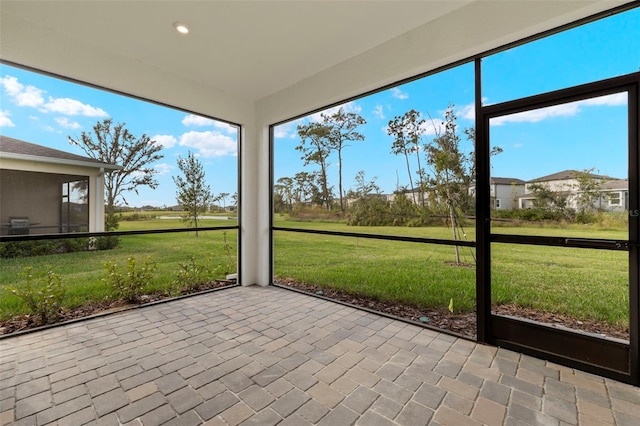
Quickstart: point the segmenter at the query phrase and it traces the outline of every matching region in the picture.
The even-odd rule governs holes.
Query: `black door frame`
[[[482,107],[481,78],[481,59],[476,62],[476,144],[477,192],[476,196],[477,274],[477,335],[479,341],[515,350],[569,366],[636,385],[640,384],[640,356],[639,351],[640,329],[640,299],[639,286],[640,264],[640,202],[639,109],[640,72],[529,97]],[[490,161],[489,120],[492,118],[621,92],[628,92],[628,123],[629,241],[622,241],[492,234],[490,220]],[[572,247],[609,250],[623,250],[629,252],[629,315],[630,337],[629,343],[600,338],[587,333],[561,330],[529,321],[491,314],[491,243],[504,243]]]

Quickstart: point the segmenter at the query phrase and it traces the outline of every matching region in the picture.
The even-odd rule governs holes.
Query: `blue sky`
[[[75,84],[0,64],[0,134],[83,155],[81,151],[68,143],[68,136],[76,137],[104,118],[126,123],[126,127],[138,137],[144,133],[162,145],[164,158],[155,165],[160,186],[156,191],[142,188],[139,195],[127,194],[130,206],[175,204],[175,189],[171,176],[178,174],[176,159],[191,150],[204,163],[208,181],[214,193],[236,193],[237,130],[227,125],[183,112]],[[620,95],[494,120],[491,129],[492,144],[501,146],[505,152],[492,159],[492,175],[527,180],[566,169],[596,168],[601,174],[622,178],[627,176],[626,131],[626,102]],[[640,8],[636,9],[497,54],[483,59],[483,102],[491,104],[620,75],[640,70]],[[354,176],[363,169],[368,179],[375,178],[383,192],[392,192],[398,186],[409,185],[404,158],[390,154],[392,139],[386,133],[387,122],[414,108],[429,119],[422,142],[428,143],[441,123],[443,112],[449,104],[455,105],[460,130],[474,126],[474,97],[473,64],[469,63],[407,84],[347,103],[343,107],[364,117],[368,123],[359,129],[366,136],[363,142],[355,142],[344,150],[344,190],[354,186]],[[320,113],[276,127],[274,170],[276,178],[317,169],[310,165],[304,168],[299,152],[294,149],[300,142],[295,131],[298,124],[321,119]],[[337,187],[337,161],[330,158],[329,183]]]
[[[225,192],[233,195],[237,190],[237,129],[227,124],[173,109],[76,84],[16,68],[0,64],[0,133],[10,137],[85,156],[81,150],[68,142],[68,136],[78,138],[83,131],[90,132],[97,121],[110,118],[116,123],[125,123],[127,128],[138,138],[144,134],[163,146],[163,159],[153,165],[159,185],[156,190],[140,186],[139,195],[130,192],[124,196],[132,207],[175,205],[175,186],[171,177],[180,174],[176,164],[179,156],[185,157],[189,151],[197,155],[204,167],[208,183],[215,195]],[[231,197],[227,197],[226,204],[231,203]]]
[[[503,153],[492,158],[491,176],[528,180],[568,169],[582,170],[594,168],[598,173],[617,178],[627,178],[627,104],[625,95],[614,95],[491,120],[491,144],[503,148]],[[483,104],[493,104],[634,72],[640,70],[640,9],[636,9],[505,51],[483,59]],[[474,126],[474,89],[473,64],[469,63],[342,105],[347,110],[358,113],[368,121],[359,131],[365,135],[365,141],[355,143],[344,151],[344,190],[355,185],[354,179],[359,170],[364,170],[368,179],[377,178],[376,182],[386,194],[401,186],[409,186],[409,180],[404,157],[390,154],[392,139],[386,132],[388,121],[412,109],[418,110],[427,121],[422,142],[428,143],[442,123],[444,111],[449,104],[454,104],[463,148],[470,152],[471,144],[465,141],[461,130]],[[274,177],[291,176],[303,169],[303,162],[294,147],[299,144],[295,126],[321,120],[319,113],[278,127],[276,131]],[[329,183],[337,188],[337,158],[330,157]],[[418,162],[412,158],[413,181]],[[310,164],[305,170],[315,170]]]

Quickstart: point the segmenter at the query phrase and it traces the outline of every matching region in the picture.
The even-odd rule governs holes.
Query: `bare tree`
[[[358,126],[366,124],[366,119],[355,113],[346,112],[342,107],[336,112],[329,115],[321,114],[324,124],[330,127],[330,131],[328,137],[328,145],[330,149],[336,151],[338,158],[339,181],[338,186],[340,205],[340,209],[344,212],[345,208],[343,198],[343,165],[342,152],[344,148],[348,146],[347,143],[353,141],[363,141],[365,136],[355,130]]]
[[[392,145],[391,152],[396,155],[403,154],[405,158],[413,200],[416,205],[417,203],[409,159],[409,155],[415,153],[417,159],[419,182],[419,186],[422,194],[424,187],[424,171],[421,166],[420,161],[420,141],[421,137],[424,132],[422,126],[426,120],[421,118],[421,114],[417,111],[412,109],[401,116],[397,116],[388,123],[387,134],[394,137],[394,141]],[[421,204],[424,205],[424,195],[421,196]]]
[[[331,130],[329,126],[318,123],[312,123],[305,125],[298,125],[297,132],[301,139],[301,144],[294,149],[303,152],[301,159],[305,161],[304,166],[314,162],[320,166],[320,182],[322,189],[323,202],[328,210],[331,208],[329,190],[327,177],[328,157],[330,153],[329,136]]]
[[[149,165],[163,158],[159,151],[163,148],[144,134],[138,139],[125,127],[125,123],[120,123],[113,125],[112,119],[106,119],[101,122],[97,122],[93,127],[93,132],[82,132],[79,138],[67,137],[70,143],[79,147],[90,157],[106,163],[118,165],[123,168],[105,173],[105,188],[106,204],[105,227],[107,231],[117,229],[118,221],[114,210],[120,201],[127,205],[124,193],[132,191],[138,194],[138,187],[147,186],[153,189],[157,188],[158,183],[154,176],[158,172]]]

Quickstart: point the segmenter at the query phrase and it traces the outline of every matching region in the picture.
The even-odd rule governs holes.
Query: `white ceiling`
[[[467,55],[625,3],[613,0],[518,1],[456,0],[435,1],[175,1],[33,1],[1,0],[0,5],[0,58],[9,61],[177,106],[188,107],[189,101],[179,97],[192,98],[193,109],[203,109],[205,104],[195,100],[204,91],[222,101],[232,111],[291,90],[307,81],[336,82],[340,87],[340,70],[350,63],[350,84],[356,91],[370,89],[372,84],[387,83],[408,73],[425,71],[430,67]],[[404,52],[402,61],[413,62],[403,70],[383,61],[387,56],[390,63],[405,45],[414,51]],[[450,32],[416,42],[429,27],[448,28]],[[190,35],[180,35],[172,27],[177,20],[190,26]],[[385,55],[377,61],[356,61],[367,55]],[[377,74],[359,85],[357,75]],[[380,70],[371,70],[372,64],[379,64]],[[416,61],[410,58],[422,56],[427,59]],[[180,90],[171,90],[169,86],[181,86]]]

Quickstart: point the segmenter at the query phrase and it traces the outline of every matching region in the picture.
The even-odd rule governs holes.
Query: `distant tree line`
[[[475,181],[475,164],[474,159],[475,137],[474,129],[466,129],[462,132],[469,143],[468,150],[463,147],[463,139],[458,131],[454,106],[450,105],[445,112],[444,122],[440,126],[432,120],[429,124],[419,112],[413,109],[389,121],[386,133],[392,138],[390,153],[404,157],[409,185],[397,186],[393,202],[386,202],[379,196],[381,192],[374,179],[368,182],[363,171],[355,177],[355,187],[344,193],[343,188],[343,152],[353,141],[363,141],[364,137],[358,130],[359,126],[367,122],[357,114],[345,112],[343,108],[332,114],[321,114],[322,121],[297,126],[300,143],[295,149],[301,152],[305,167],[311,164],[317,165],[317,170],[300,172],[293,176],[279,178],[274,186],[275,208],[277,212],[286,212],[294,215],[297,208],[320,207],[327,210],[336,209],[345,213],[351,224],[421,224],[430,216],[446,215],[455,229],[456,217],[473,212],[473,196],[470,190]],[[329,182],[328,171],[332,158],[338,162],[338,181],[337,196]],[[427,123],[435,128],[435,137],[424,144]],[[500,148],[495,148],[492,154],[501,152]]]

